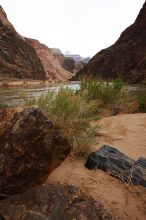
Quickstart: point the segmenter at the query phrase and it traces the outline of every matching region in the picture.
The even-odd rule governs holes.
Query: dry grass
[[[99,126],[95,126],[91,124],[91,121],[100,119],[97,113],[97,106],[96,102],[92,101],[87,103],[80,95],[75,94],[71,89],[65,88],[61,88],[57,93],[53,92],[49,92],[37,99],[30,99],[24,98],[25,106],[29,106],[36,105],[42,110],[55,125],[61,129],[63,135],[68,139],[70,144],[71,144],[72,150],[71,154],[76,157],[79,158],[83,157],[89,154],[90,150],[90,146],[94,143],[96,135],[98,134]]]

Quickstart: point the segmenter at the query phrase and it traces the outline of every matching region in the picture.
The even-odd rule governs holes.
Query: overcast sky
[[[79,54],[83,56],[92,56],[100,50],[109,46],[115,42],[125,28],[134,22],[145,0],[0,0],[0,3],[6,12],[9,19],[20,34],[24,36],[36,39],[50,47],[60,48],[63,52],[68,51]]]

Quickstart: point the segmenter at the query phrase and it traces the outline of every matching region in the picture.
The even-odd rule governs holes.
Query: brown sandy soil
[[[84,161],[79,161],[69,158],[67,158],[48,178],[48,182],[63,182],[73,184],[79,186],[83,190],[88,193],[94,198],[99,200],[104,206],[116,219],[121,220],[146,220],[146,190],[141,187],[129,187],[121,181],[115,178],[110,176],[104,172],[100,170],[94,171],[87,170],[84,166]],[[98,146],[93,146],[93,150],[97,149],[103,144],[109,144],[116,147],[122,152],[131,157],[137,159],[141,156],[146,157],[146,114],[140,114],[128,114],[109,117],[105,118],[100,121],[102,128],[100,132],[101,134]]]

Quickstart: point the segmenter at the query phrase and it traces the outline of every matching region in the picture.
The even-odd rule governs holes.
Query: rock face
[[[72,73],[76,73],[82,69],[84,69],[82,68],[86,65],[87,61],[85,58],[85,62],[83,58],[81,61],[77,61],[71,57],[64,57],[62,64],[63,68],[71,72]]]
[[[63,68],[64,68],[72,73],[76,74],[78,72],[88,63],[91,58],[89,57],[84,58],[79,55],[73,54],[64,54],[64,59],[62,64]],[[77,78],[73,75],[72,79],[71,80],[75,79]]]
[[[76,67],[75,66],[75,62],[72,58],[68,57],[70,58],[66,57],[65,57],[62,63],[63,68],[66,69],[66,70],[72,72],[70,73],[74,73]]]
[[[46,78],[50,80],[50,82],[61,81],[66,81],[71,77],[71,73],[62,67],[62,63],[64,59],[64,57],[60,50],[48,48],[46,45],[42,44],[37,40],[26,38],[25,38],[28,43],[34,48],[37,54],[37,55],[40,59],[46,73]]]
[[[103,50],[96,54],[82,70],[78,72],[77,76],[88,77],[100,77],[104,79],[114,79],[119,76],[123,78],[126,82],[130,82],[135,83],[142,82],[146,77],[146,2],[145,2],[135,22],[125,30],[115,44],[106,49]]]
[[[141,157],[138,161],[134,161],[132,158],[128,157],[116,149],[112,147],[105,145],[104,145],[97,151],[89,156],[86,163],[85,162],[85,167],[89,169],[93,169],[98,168],[109,173],[109,174],[129,183],[130,184],[142,185],[142,186],[146,187],[146,159],[142,158]]]
[[[0,202],[0,219],[9,220],[15,219],[16,220],[74,220],[72,219],[81,220],[85,219],[88,220],[94,220],[92,219],[101,220],[111,220],[113,219],[110,214],[107,213],[100,204],[89,196],[84,193],[75,186],[56,183],[43,185],[22,194],[10,198]]]
[[[35,108],[27,108],[22,110],[18,109],[14,110],[9,109],[5,110],[0,113],[0,200],[10,195],[18,193],[28,188],[44,181],[45,177],[53,171],[66,157],[70,151],[70,147],[67,140],[62,136],[58,128],[54,127],[51,121],[46,118],[39,109]]]
[[[35,51],[27,42],[23,37],[18,34],[12,25],[8,20],[6,15],[2,7],[0,5],[0,75],[2,78],[9,77],[11,80],[14,76],[16,78],[20,78],[41,79],[46,79],[46,75],[40,60],[37,56],[36,52]]]

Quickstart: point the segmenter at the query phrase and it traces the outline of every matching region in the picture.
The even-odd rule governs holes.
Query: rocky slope
[[[37,40],[26,38],[25,38],[28,43],[34,48],[37,54],[37,55],[40,59],[46,73],[47,80],[48,78],[50,82],[59,81],[66,81],[71,77],[71,73],[63,68],[62,65],[62,63],[64,59],[64,57],[60,50],[48,48],[47,46],[41,43]]]
[[[41,79],[46,79],[46,75],[40,60],[37,55],[35,51],[27,42],[22,36],[18,34],[10,22],[8,21],[7,16],[2,7],[0,5],[0,74],[2,78],[5,78],[5,76],[9,76],[11,80],[14,76],[16,78],[20,78]]]
[[[103,50],[96,54],[82,70],[77,74],[78,76],[95,77],[101,77],[105,79],[112,79],[116,78],[120,76],[127,82],[131,82],[135,83],[142,82],[146,77],[146,2],[145,2],[139,14],[134,23],[130,26],[122,33],[120,37],[116,42],[116,43],[108,48]]]

